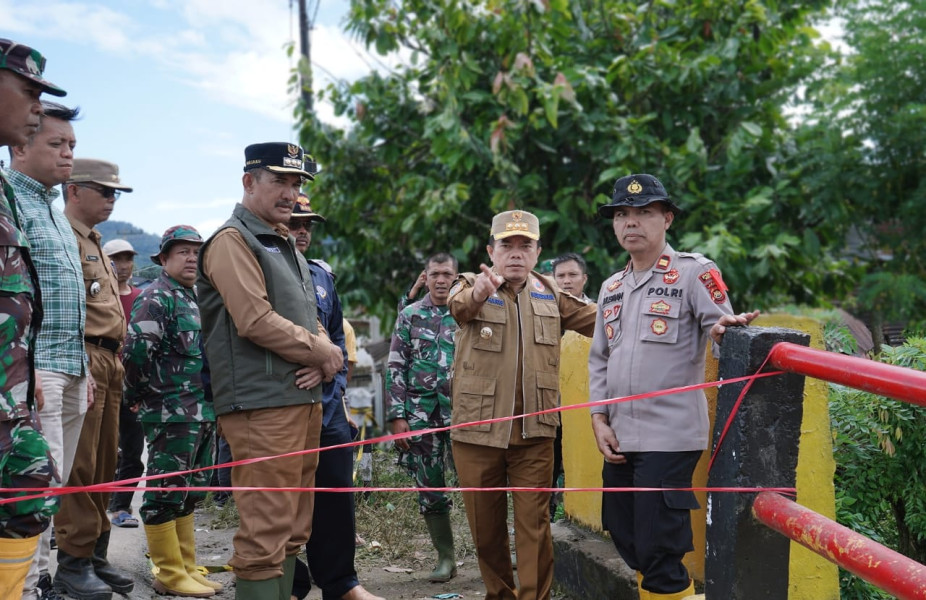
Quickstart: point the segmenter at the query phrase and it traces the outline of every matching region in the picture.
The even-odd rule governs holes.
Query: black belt
[[[102,348],[114,353],[119,353],[122,343],[116,340],[104,337],[96,336],[94,337],[85,337],[85,342],[88,344],[94,345]]]

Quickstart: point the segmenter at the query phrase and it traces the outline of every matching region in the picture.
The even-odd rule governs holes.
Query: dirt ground
[[[429,583],[425,578],[432,567],[432,553],[426,536],[414,535],[407,541],[417,549],[403,559],[390,559],[377,549],[376,540],[368,537],[366,545],[358,550],[355,562],[362,585],[372,592],[387,599],[406,599],[413,600],[438,597],[443,594],[460,594],[454,598],[473,599],[482,598],[485,592],[475,559],[471,554],[458,560],[458,576],[446,584]],[[114,528],[111,537],[110,562],[134,575],[136,580],[135,590],[126,597],[132,600],[160,598],[151,587],[152,575],[145,555],[146,545],[143,529],[124,529]],[[213,528],[214,517],[206,509],[197,513],[197,556],[199,564],[218,567],[225,564],[232,553],[232,540],[235,528]],[[228,572],[211,574],[209,578],[225,584],[225,589],[214,597],[218,600],[234,599],[233,573]],[[311,600],[321,599],[321,592],[314,588],[307,597]]]
[[[484,598],[485,590],[478,568],[461,498],[458,493],[450,493],[453,504],[451,517],[455,540],[458,575],[446,584],[429,583],[425,578],[436,563],[436,551],[432,548],[423,518],[418,512],[417,493],[363,492],[358,488],[356,507],[357,532],[365,542],[356,549],[355,565],[360,583],[371,592],[388,600],[414,600],[436,598],[472,600]],[[197,564],[220,570],[232,555],[234,534],[237,528],[237,513],[232,502],[224,508],[215,507],[210,498],[196,513]],[[146,557],[147,545],[143,528],[112,528],[109,561],[135,578],[135,590],[125,597],[131,600],[166,598],[156,594],[151,586],[153,579],[150,563]],[[376,451],[374,455],[373,478],[367,485],[389,487],[409,485],[407,475],[396,465],[394,453]],[[230,571],[209,574],[210,579],[223,583],[226,587],[213,597],[217,600],[231,600],[235,597],[234,576]],[[313,600],[322,599],[321,591],[314,587],[306,598]],[[141,492],[132,497],[135,514],[141,503]],[[570,600],[567,596],[554,591],[554,600]],[[56,560],[54,550],[50,561],[53,571]]]

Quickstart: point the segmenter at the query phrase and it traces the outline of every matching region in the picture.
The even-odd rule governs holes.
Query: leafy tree
[[[807,194],[790,152],[791,139],[782,109],[800,82],[821,67],[825,56],[807,19],[828,5],[828,1],[710,0],[637,2],[616,0],[352,0],[347,29],[377,51],[407,56],[407,64],[387,73],[374,73],[354,83],[331,87],[323,93],[350,124],[346,130],[326,125],[301,109],[301,139],[325,169],[312,187],[313,204],[327,215],[334,244],[331,260],[348,305],[386,315],[422,266],[420,259],[438,250],[451,250],[468,271],[484,260],[491,215],[514,206],[533,211],[541,218],[545,256],[575,250],[586,254],[595,283],[625,264],[609,226],[594,215],[617,177],[633,172],[656,173],[685,211],[674,227],[677,249],[702,251],[720,263],[738,306],[766,306],[787,300],[812,304],[839,293],[851,282],[828,252],[839,231],[828,218],[835,208]]]
[[[836,13],[844,21],[845,40],[852,50],[843,60],[832,63],[809,83],[806,98],[813,104],[806,121],[797,134],[797,151],[794,156],[810,196],[834,211],[857,262],[864,270],[855,303],[868,314],[878,340],[881,321],[897,320],[922,324],[926,305],[926,240],[921,233],[926,229],[926,212],[921,210],[926,198],[926,78],[922,66],[926,60],[926,0],[841,0]]]
[[[869,393],[832,385],[830,409],[834,436],[834,454],[836,461],[837,518],[839,522],[922,563],[926,562],[926,498],[922,492],[926,487],[926,413],[922,407],[888,399]],[[884,346],[878,359],[882,362],[926,371],[926,338],[912,338],[903,346],[895,348]],[[870,586],[847,573],[842,573],[841,580],[844,598],[879,598]]]

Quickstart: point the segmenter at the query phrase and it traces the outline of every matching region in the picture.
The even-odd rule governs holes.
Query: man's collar
[[[50,204],[60,195],[60,191],[53,185],[50,189],[32,177],[12,168],[10,168],[6,173],[11,184],[25,192],[32,194],[39,197]]]

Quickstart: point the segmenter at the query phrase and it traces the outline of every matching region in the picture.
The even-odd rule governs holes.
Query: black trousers
[[[666,594],[677,593],[687,588],[690,582],[689,574],[682,562],[685,553],[693,550],[690,510],[700,508],[693,492],[667,489],[660,492],[604,492],[602,504],[602,521],[604,529],[608,530],[618,551],[629,567],[643,574],[642,586],[645,591]],[[701,451],[682,452],[649,452],[625,453],[626,464],[604,463],[602,476],[605,487],[687,488],[691,486],[693,472],[701,455]]]
[[[144,465],[142,461],[142,456],[145,439],[143,430],[136,413],[132,412],[124,403],[120,406],[119,423],[119,456],[115,478],[119,480],[140,477],[144,474]],[[132,491],[112,493],[108,508],[109,512],[130,511],[134,490],[137,484],[130,484],[123,487]]]
[[[316,492],[311,536],[306,546],[310,577],[321,590],[325,600],[337,599],[359,584],[354,564],[355,552],[355,532],[354,493],[349,493]],[[316,477],[316,487],[352,487],[353,454],[355,447],[320,451]],[[349,442],[352,438],[347,420],[342,410],[337,410],[328,425],[322,428],[320,444],[322,448]],[[301,599],[310,589],[310,583],[304,580],[305,572],[297,568],[292,593]]]

